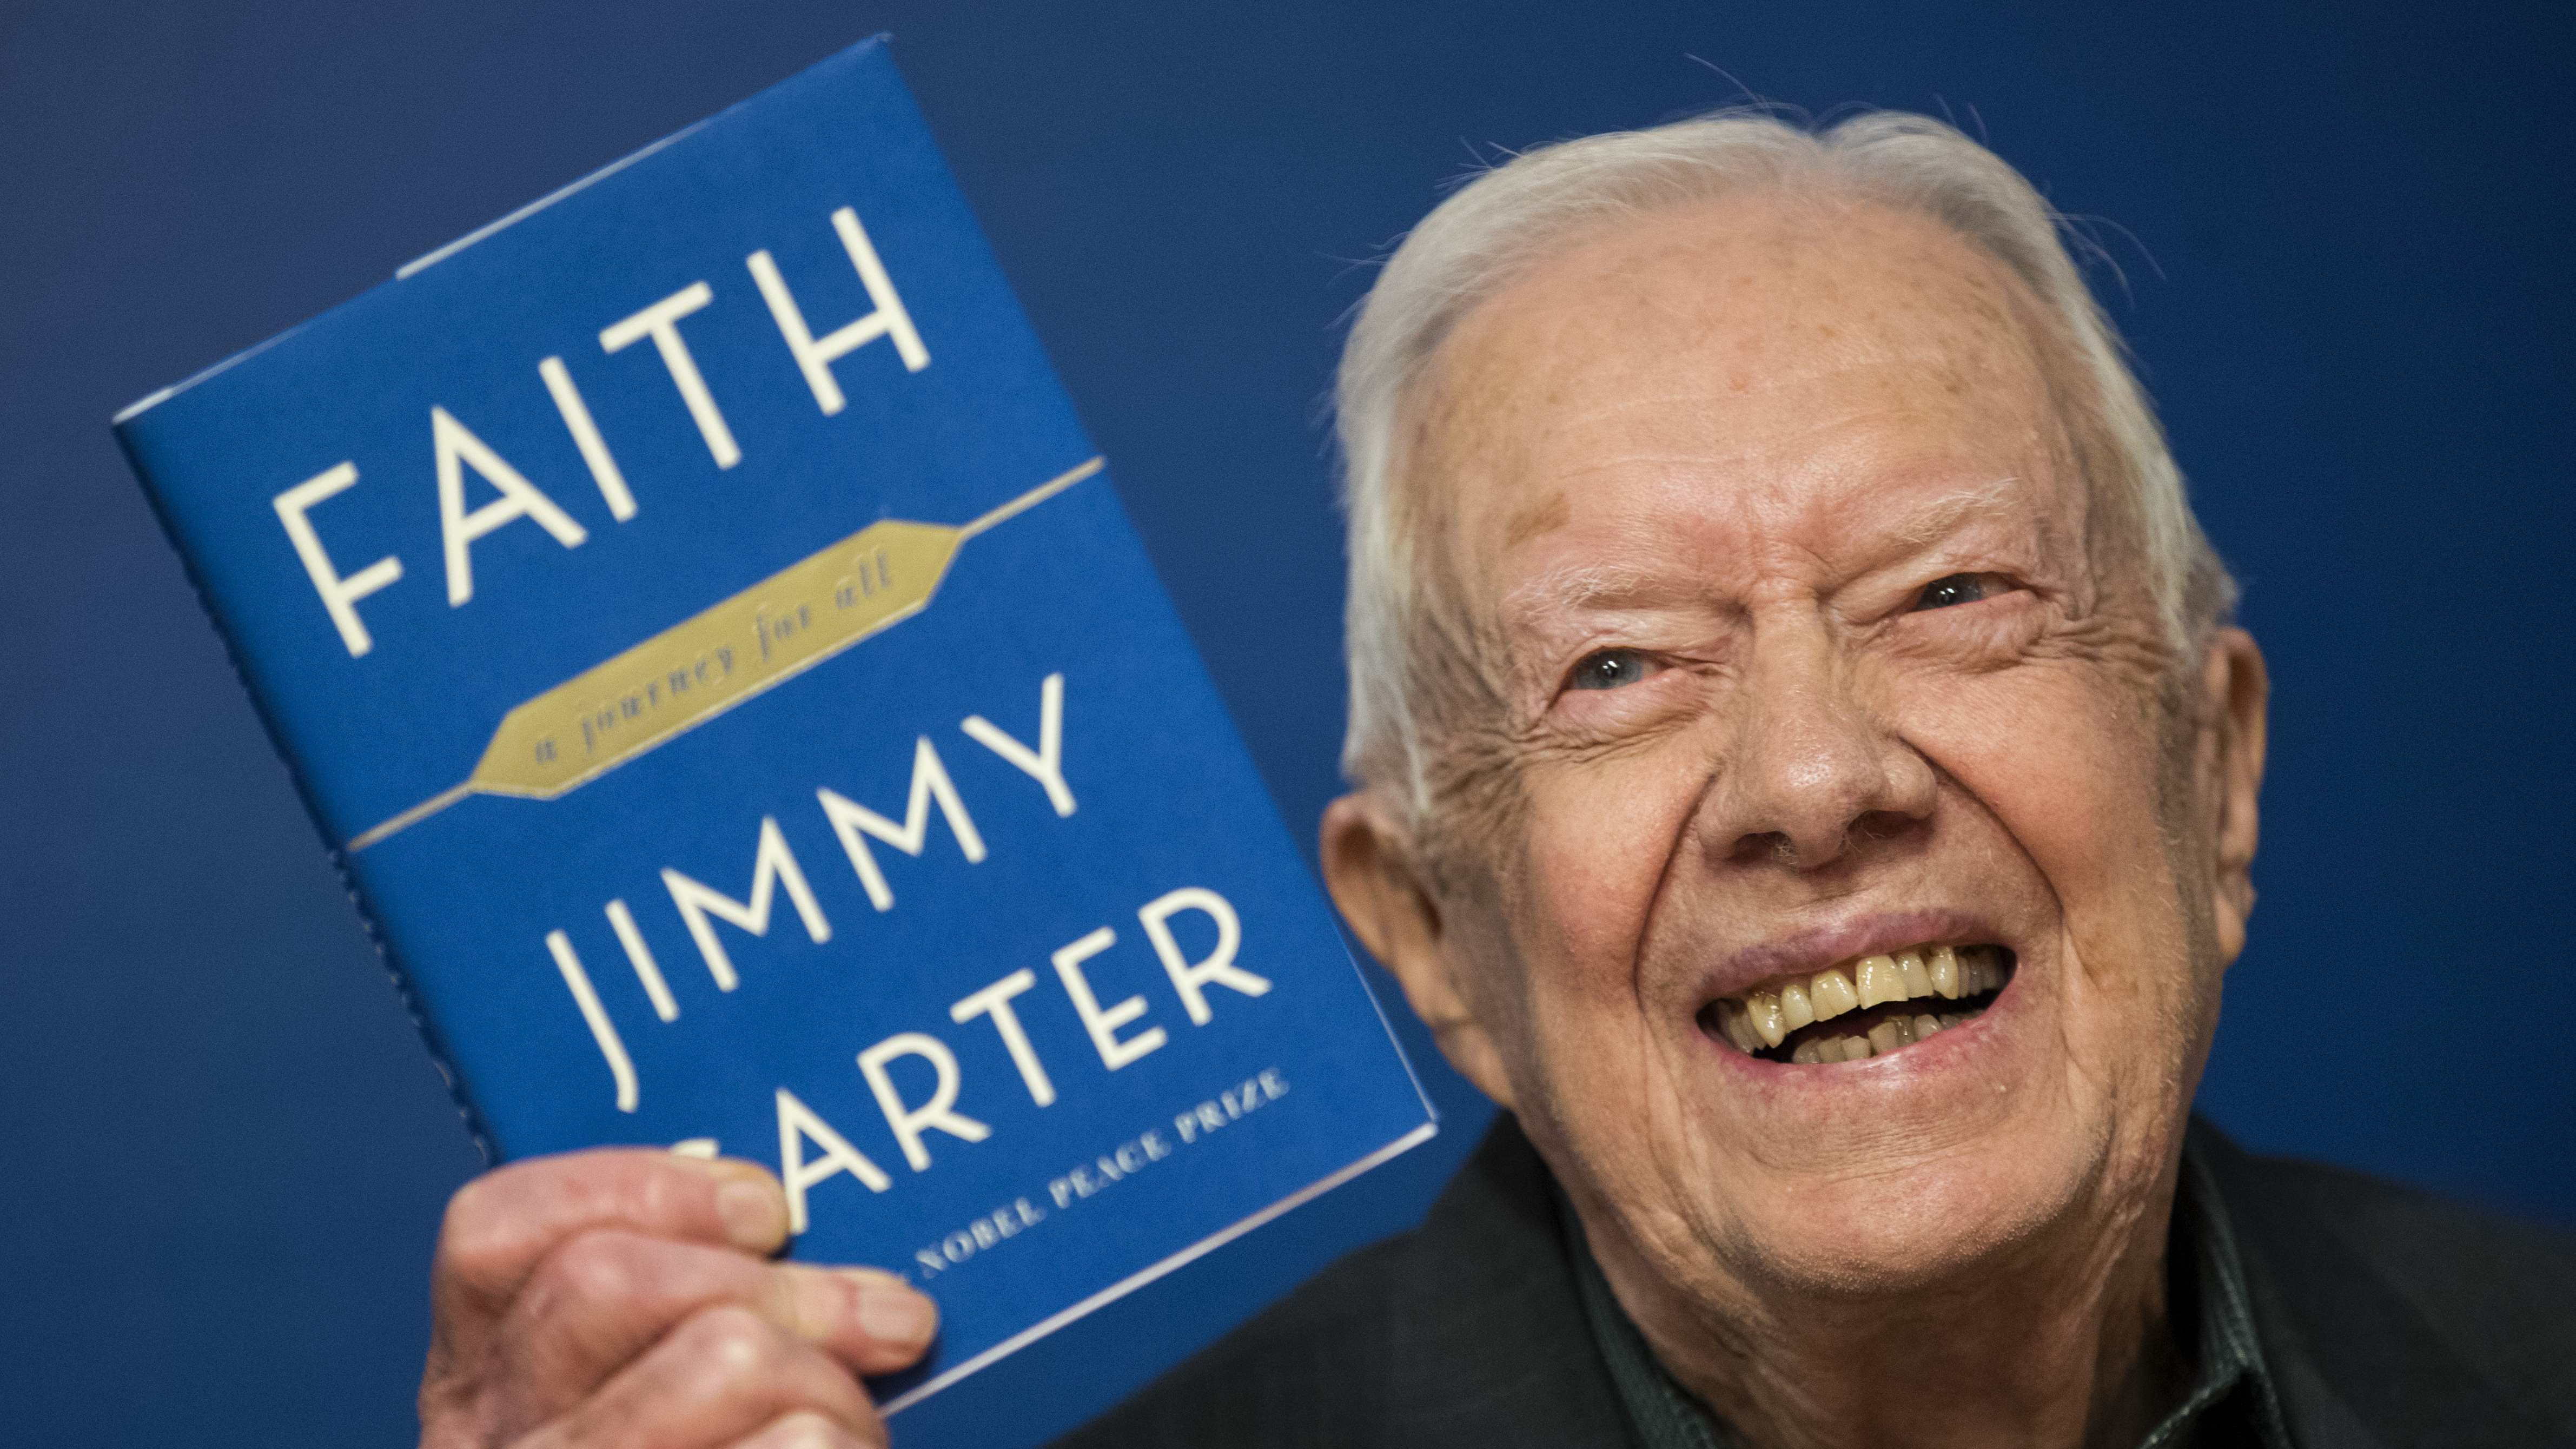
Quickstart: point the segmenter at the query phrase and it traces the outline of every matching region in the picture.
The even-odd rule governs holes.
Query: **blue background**
[[[2570,706],[2564,623],[2570,100],[2565,25],[2540,5],[2091,7],[1820,3],[1052,5],[1010,3],[12,4],[0,22],[0,826],[0,1422],[0,1440],[45,1444],[406,1442],[426,1324],[423,1281],[439,1206],[477,1161],[104,425],[115,408],[382,281],[399,263],[884,28],[1287,815],[1301,831],[1337,786],[1339,547],[1315,406],[1364,265],[1478,155],[1763,95],[1821,110],[1851,101],[1952,113],[2096,230],[2114,262],[2094,275],[2136,351],[2274,668],[2273,761],[2253,944],[2234,973],[2203,1105],[2250,1143],[2348,1163],[2576,1224],[2576,1060],[2555,1028],[2572,801],[2553,740]],[[1460,1131],[1305,1213],[1311,1233],[1396,1227],[1472,1134]]]

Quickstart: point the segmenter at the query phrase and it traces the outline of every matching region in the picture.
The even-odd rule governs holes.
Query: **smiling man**
[[[2188,1114],[2252,905],[2266,676],[2147,405],[2036,193],[2005,164],[1946,126],[1882,113],[1809,134],[1762,115],[1732,114],[1535,150],[1461,188],[1394,255],[1351,333],[1339,390],[1352,531],[1350,794],[1327,812],[1322,855],[1335,900],[1461,1071],[1507,1110],[1421,1230],[1350,1258],[1077,1438],[1090,1445],[1674,1446],[2543,1444],[2576,1442],[2576,1252],[2560,1237],[2479,1217],[2361,1177],[2244,1155]],[[422,1397],[429,1444],[833,1445],[883,1434],[851,1375],[909,1363],[932,1333],[931,1307],[888,1276],[763,1263],[786,1231],[776,1185],[754,1166],[605,1152],[504,1168],[458,1196],[440,1249],[438,1342]]]
[[[1353,536],[1351,794],[1328,812],[1322,848],[1334,897],[1461,1070],[1508,1111],[1422,1231],[1347,1262],[1096,1430],[1096,1443],[1982,1445],[2558,1442],[2576,1416],[2569,1247],[2328,1170],[2250,1160],[2189,1117],[2230,963],[2246,939],[2266,677],[2145,401],[2036,193],[2001,161],[1947,127],[1904,115],[1866,115],[1817,135],[1741,113],[1549,147],[1482,176],[1435,212],[1391,260],[1351,334],[1339,390]]]

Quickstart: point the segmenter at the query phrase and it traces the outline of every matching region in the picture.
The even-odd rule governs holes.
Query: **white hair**
[[[1394,253],[1357,314],[1341,359],[1335,398],[1349,532],[1348,650],[1350,711],[1343,766],[1353,780],[1390,793],[1419,826],[1432,806],[1423,718],[1425,682],[1455,664],[1423,658],[1428,575],[1415,538],[1421,513],[1395,475],[1400,419],[1437,348],[1466,314],[1554,254],[1608,224],[1736,192],[1787,186],[1844,194],[1934,217],[2012,269],[2056,320],[2078,377],[2059,380],[2087,417],[2067,419],[2072,431],[2099,439],[2093,487],[2127,504],[2141,533],[2148,583],[2177,656],[2188,659],[2233,606],[2235,587],[2194,519],[2156,416],[2125,361],[2122,341],[2089,292],[2061,233],[2065,222],[2010,165],[1951,127],[1919,115],[1875,111],[1809,132],[1762,110],[1733,110],[1640,131],[1596,135],[1531,150],[1477,176],[1430,213]]]

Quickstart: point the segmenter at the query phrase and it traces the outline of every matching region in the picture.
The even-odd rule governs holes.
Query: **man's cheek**
[[[1550,792],[1534,792],[1523,886],[1525,901],[1523,934],[1538,956],[1587,974],[1597,962],[1630,960],[1672,845],[1672,833],[1645,828],[1646,810],[1598,808],[1593,798],[1601,782],[1562,782]],[[1636,794],[1613,794],[1607,798],[1636,802]]]
[[[2044,870],[2056,865],[2083,870],[2089,856],[2125,853],[2126,836],[2154,842],[2156,752],[2150,715],[2124,692],[2065,668],[2023,668],[1968,681],[1942,681],[1913,691],[1906,703],[1911,742],[1994,814]],[[2102,830],[2101,821],[2141,820],[2138,831]]]
[[[1963,738],[1950,771],[1990,810],[2057,900],[2070,956],[2061,989],[2068,1018],[2063,1025],[2085,1066],[2123,1076],[2161,1071],[2200,1010],[2190,972],[2148,970],[2148,963],[2191,961],[2192,916],[2170,851],[2159,773],[2166,765],[2154,702],[2099,670],[2056,669],[2003,678],[1981,713],[2004,726],[1987,735],[1992,747]]]

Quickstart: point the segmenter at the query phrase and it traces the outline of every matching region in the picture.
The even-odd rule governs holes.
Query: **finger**
[[[617,1229],[581,1233],[548,1255],[528,1278],[498,1332],[499,1363],[504,1366],[498,1406],[504,1425],[532,1425],[561,1414],[692,1314],[725,1304],[753,1311],[773,1328],[818,1346],[859,1375],[890,1372],[916,1361],[936,1330],[936,1308],[896,1276],[872,1270],[830,1270],[806,1265],[769,1263],[734,1250],[668,1242]]]
[[[747,1309],[725,1305],[692,1315],[578,1406],[517,1443],[519,1449],[695,1449],[705,1445],[734,1443],[798,1412],[817,1416],[863,1443],[883,1443],[884,1432],[873,1405],[849,1371],[813,1345],[786,1334]]]
[[[788,1330],[813,1341],[855,1373],[873,1376],[911,1367],[929,1347],[938,1329],[938,1314],[934,1301],[892,1273],[866,1268],[825,1269],[800,1265],[774,1265],[770,1270],[796,1311],[796,1322]]]
[[[472,1181],[451,1199],[440,1237],[434,1270],[433,1304],[443,1323],[465,1332],[499,1317],[537,1264],[560,1242],[584,1230],[615,1227],[670,1240],[730,1246],[766,1255],[785,1242],[787,1217],[783,1191],[764,1167],[737,1159],[697,1160],[655,1150],[605,1149],[532,1159],[495,1170]]]
[[[432,1269],[433,1336],[419,1399],[424,1422],[473,1422],[486,1380],[492,1375],[496,1327],[526,1277],[558,1242],[588,1227],[619,1226],[666,1238],[739,1246],[753,1252],[772,1252],[786,1237],[784,1193],[764,1168],[741,1160],[691,1160],[656,1150],[597,1150],[533,1159],[486,1173],[451,1197]]]
[[[880,1449],[888,1443],[881,1425],[876,1435],[866,1437],[856,1436],[821,1416],[800,1411],[774,1421],[753,1437],[740,1442],[734,1449],[870,1449]]]

